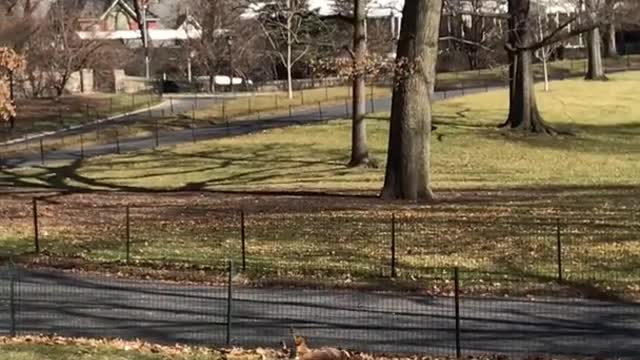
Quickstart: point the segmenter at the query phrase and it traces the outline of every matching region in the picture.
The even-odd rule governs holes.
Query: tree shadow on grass
[[[151,158],[138,153],[122,156],[115,159],[107,158],[94,160],[88,174],[82,159],[76,159],[68,164],[56,167],[35,166],[26,172],[19,168],[7,168],[0,170],[0,182],[13,189],[33,190],[44,189],[70,193],[105,191],[134,192],[145,192],[149,193],[195,191],[217,193],[238,193],[264,195],[355,196],[328,191],[248,191],[216,190],[215,186],[247,186],[263,184],[270,185],[286,185],[290,183],[292,175],[297,183],[325,178],[329,179],[332,175],[345,169],[343,154],[337,151],[329,153],[325,160],[316,161],[296,157],[295,149],[291,146],[287,149],[287,144],[269,144],[235,156],[232,151],[217,149],[213,151],[203,151],[193,154],[182,154],[171,148],[154,150]],[[184,185],[166,189],[124,184],[133,180],[148,180],[151,184],[158,176],[183,176],[185,180],[193,176],[193,181],[185,181]],[[115,174],[108,174],[112,170],[123,170]],[[130,169],[132,174],[126,174]]]

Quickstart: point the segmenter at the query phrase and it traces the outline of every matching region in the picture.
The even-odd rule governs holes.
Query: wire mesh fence
[[[128,280],[92,275],[81,276],[61,272],[32,270],[5,265],[0,272],[0,333],[8,335],[47,334],[89,337],[114,337],[170,344],[181,343],[213,346],[278,347],[283,340],[291,346],[290,329],[306,337],[311,347],[336,346],[355,351],[394,353],[424,353],[438,355],[508,354],[521,356],[543,354],[570,356],[599,356],[603,358],[634,359],[640,356],[640,305],[628,302],[546,297],[477,297],[464,294],[467,279],[474,274],[447,268],[455,290],[449,294],[408,293],[388,291],[365,291],[341,289],[251,288],[236,285],[233,269],[228,273],[230,281],[216,285],[190,285]]]

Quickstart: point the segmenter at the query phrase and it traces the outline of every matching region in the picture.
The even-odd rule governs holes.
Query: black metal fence
[[[30,270],[10,266],[0,268],[0,333],[7,335],[52,334],[65,336],[134,338],[166,344],[183,343],[213,346],[278,347],[282,339],[290,344],[289,327],[307,337],[311,346],[337,346],[357,351],[395,353],[420,353],[464,356],[491,353],[519,355],[546,354],[573,356],[596,356],[600,358],[637,359],[640,355],[640,304],[615,301],[585,300],[545,297],[481,297],[465,295],[466,278],[474,275],[450,268],[452,292],[433,296],[427,293],[375,292],[338,289],[247,288],[234,282],[234,271],[229,272],[227,282],[219,285],[190,285],[128,280],[98,276],[81,276],[59,272]]]
[[[379,212],[339,211],[315,213],[303,212],[249,212],[242,210],[216,209],[203,206],[127,206],[60,205],[47,201],[34,199],[11,211],[10,218],[2,221],[0,254],[6,258],[27,254],[43,254],[53,258],[78,260],[86,262],[156,267],[191,268],[222,272],[226,266],[221,259],[232,259],[248,277],[285,277],[309,279],[364,279],[396,277],[402,279],[438,279],[451,275],[442,273],[443,268],[459,267],[479,278],[490,280],[508,280],[594,282],[628,285],[640,282],[640,219],[626,210],[590,218],[567,211],[548,217],[520,214],[507,217],[478,213],[472,218],[458,218],[455,213],[434,215],[422,211]]]

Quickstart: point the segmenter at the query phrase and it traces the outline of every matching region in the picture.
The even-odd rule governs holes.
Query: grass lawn
[[[570,127],[577,131],[576,137],[523,137],[499,130],[495,127],[506,118],[507,90],[464,97],[436,103],[434,107],[434,121],[440,127],[435,133],[442,136],[442,141],[432,141],[433,182],[434,188],[494,188],[519,186],[636,185],[640,174],[640,162],[636,161],[640,148],[636,138],[640,133],[640,112],[634,92],[640,81],[640,73],[613,75],[612,81],[601,83],[587,83],[581,80],[568,80],[553,83],[549,93],[538,90],[539,105],[546,120],[558,127]],[[101,157],[75,165],[75,176],[70,176],[66,183],[72,187],[102,189],[137,189],[296,190],[369,191],[379,189],[383,178],[383,169],[349,169],[344,166],[349,157],[350,121],[335,121],[324,125],[294,127],[245,136],[114,156]],[[377,159],[384,160],[387,142],[388,121],[385,113],[369,118],[368,131],[370,147]]]
[[[557,230],[554,218],[560,215],[565,277],[572,279],[595,278],[609,283],[616,279],[632,286],[640,281],[639,197],[640,113],[635,93],[640,81],[640,72],[613,75],[611,81],[602,83],[571,80],[553,82],[549,93],[537,90],[542,113],[553,126],[575,128],[577,137],[523,137],[495,128],[506,118],[507,91],[498,91],[438,102],[433,110],[441,141],[433,140],[432,168],[434,190],[445,198],[442,204],[409,207],[370,200],[363,201],[338,197],[303,197],[295,207],[276,204],[248,212],[246,222],[249,277],[370,278],[389,274],[392,212],[397,215],[396,244],[399,275],[405,279],[418,278],[457,265],[471,272],[506,274],[519,276],[552,277],[557,273]],[[196,195],[175,206],[162,206],[162,201],[174,204],[181,195],[152,195],[138,204],[131,195],[150,190],[317,191],[321,192],[375,195],[382,185],[383,169],[347,169],[350,130],[349,121],[335,121],[322,125],[294,127],[251,135],[87,160],[56,168],[5,170],[0,182],[21,186],[50,186],[71,190],[118,190],[130,193],[100,208],[101,198],[93,198],[74,205],[46,203],[41,206],[41,242],[49,255],[91,262],[122,262],[125,255],[123,205],[134,203],[131,218],[133,262],[141,266],[162,266],[173,263],[221,269],[225,258],[241,259],[240,220],[238,211],[214,211],[215,206],[251,209],[257,199],[250,193],[230,207],[226,199],[213,206],[198,206],[203,200]],[[0,217],[0,243],[5,254],[32,251],[32,223],[29,200],[5,201],[5,216]],[[370,149],[377,158],[384,161],[388,127],[387,114],[379,114],[368,121]],[[323,209],[316,201],[327,203]]]
[[[347,86],[332,87],[300,90],[294,92],[293,98],[289,99],[287,92],[276,92],[272,94],[249,97],[242,97],[225,101],[214,107],[199,109],[185,113],[183,117],[195,118],[197,123],[204,122],[208,123],[222,122],[226,120],[241,119],[248,115],[259,113],[266,116],[288,112],[289,108],[295,109],[306,108],[317,109],[318,103],[327,104],[337,103],[341,104],[347,101],[351,102],[351,87]],[[372,87],[368,86],[366,92],[367,99],[391,96],[391,89],[382,87]]]
[[[70,126],[82,124],[96,119],[137,109],[152,104],[157,104],[161,100],[157,95],[149,94],[95,94],[91,95],[63,96],[59,98],[49,98],[23,99],[18,102],[18,118],[15,129],[11,133],[6,125],[0,129],[2,140],[21,137],[29,133],[55,130]]]
[[[436,89],[441,91],[457,89],[465,87],[482,87],[488,85],[494,86],[498,83],[506,84],[508,77],[508,66],[498,66],[493,68],[467,71],[439,73],[437,76]],[[575,60],[567,60],[548,62],[548,71],[550,79],[562,79],[574,77],[583,77],[586,72],[587,59],[579,59]],[[603,59],[604,62],[605,72],[618,71],[628,69],[637,69],[640,64],[640,56],[636,55],[631,55],[628,57],[620,57],[612,59]],[[541,63],[536,63],[533,68],[535,77],[538,82],[544,80],[543,67]]]
[[[101,340],[29,337],[12,339],[8,338],[0,339],[0,357],[4,360],[140,360],[218,360],[226,358],[221,352],[202,348],[176,347],[168,347],[136,342],[129,342],[117,340],[105,341]],[[247,352],[246,356],[238,356],[237,359],[257,359],[255,352]]]

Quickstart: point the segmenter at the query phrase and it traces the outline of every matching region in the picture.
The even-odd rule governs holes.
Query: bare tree
[[[500,23],[503,19],[481,15],[487,13],[498,13],[504,1],[486,0],[472,0],[468,1],[454,0],[449,0],[444,3],[444,7],[440,39],[446,47],[445,51],[454,52],[460,54],[466,58],[470,69],[474,70],[490,63],[495,55],[495,49],[504,41]]]
[[[145,77],[150,79],[150,45],[147,22],[147,16],[149,0],[134,0],[133,3],[136,17],[135,19],[137,26],[140,31],[142,43],[144,51],[145,71]]]
[[[102,50],[106,43],[95,40],[81,40],[76,33],[78,19],[80,18],[80,9],[60,1],[52,5],[48,12],[47,16],[38,20],[38,30],[31,38],[29,45],[25,51],[29,65],[27,76],[36,95],[47,86],[51,86],[57,96],[62,95],[73,73],[91,66],[102,59]],[[37,89],[38,85],[42,84],[43,88]],[[36,84],[37,81],[45,83]]]
[[[416,201],[420,200],[429,201],[434,199],[430,184],[431,99],[435,82],[435,67],[438,51],[438,45],[442,0],[417,0],[404,2],[403,17],[397,51],[395,81],[392,102],[390,130],[385,179],[381,197],[387,199],[400,199]]]
[[[237,64],[230,64],[231,52],[235,54],[235,58],[242,59],[251,48],[257,35],[255,29],[250,25],[250,21],[241,17],[247,10],[248,2],[235,0],[192,0],[187,3],[186,13],[196,19],[201,29],[201,36],[196,39],[190,39],[186,44],[189,51],[193,51],[197,63],[207,71],[209,78],[209,91],[214,91],[214,76],[225,67],[231,68],[230,73],[238,71]],[[234,41],[232,47],[229,41],[233,38],[243,41]]]
[[[546,34],[540,39],[536,40],[533,15],[531,9],[531,0],[509,0],[507,14],[509,39],[505,47],[510,57],[510,102],[508,119],[500,126],[528,133],[555,134],[568,132],[555,129],[546,123],[542,117],[538,108],[535,94],[532,61],[534,52],[544,47],[565,41],[600,26],[604,18],[600,16],[594,16],[590,12],[576,11],[565,21]]]
[[[293,78],[292,71],[295,64],[306,56],[311,49],[313,40],[308,35],[309,26],[313,23],[319,23],[319,19],[311,13],[306,0],[277,0],[267,3],[260,1],[254,4],[257,8],[258,15],[257,20],[261,27],[264,37],[269,45],[269,53],[277,59],[284,67],[286,72],[288,96],[293,99]]]
[[[548,63],[555,50],[554,46],[550,45],[548,46],[544,46],[534,52],[535,56],[542,62],[543,66],[544,89],[545,93],[549,91],[549,80]],[[543,6],[541,2],[537,2],[536,17],[536,25],[538,29],[536,41],[542,41],[546,32],[548,32],[551,27],[549,23],[549,18],[547,15],[547,10]]]

